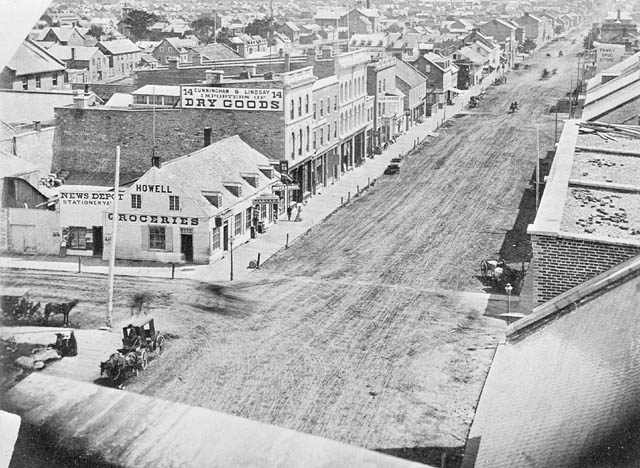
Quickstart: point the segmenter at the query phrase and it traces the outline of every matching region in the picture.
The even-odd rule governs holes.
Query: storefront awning
[[[452,91],[452,92],[460,94],[464,92],[463,90],[460,90],[454,87],[450,88],[446,91]]]

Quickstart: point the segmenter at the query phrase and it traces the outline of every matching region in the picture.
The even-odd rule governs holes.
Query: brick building
[[[392,57],[379,57],[367,65],[367,94],[374,97],[372,127],[372,144],[373,148],[381,146],[391,138],[392,133],[391,122],[383,119],[383,115],[386,114],[386,109],[387,93],[395,90],[396,68],[396,59]]]
[[[452,100],[454,93],[460,91],[456,88],[458,80],[458,67],[448,58],[432,52],[426,52],[411,64],[427,76],[427,86],[426,109],[427,115],[432,115],[434,106],[441,108]]]
[[[538,302],[546,301],[640,253],[640,220],[637,209],[640,204],[640,186],[636,175],[640,169],[640,154],[637,150],[639,139],[616,135],[616,140],[604,140],[595,134],[579,133],[579,122],[570,120],[565,124],[535,221],[528,229],[533,247],[533,265],[534,299]]]
[[[396,80],[395,84],[397,89],[404,94],[404,103],[405,121],[406,129],[421,121],[425,115],[425,105],[427,77],[420,72],[415,68],[406,62],[400,59],[396,59]]]

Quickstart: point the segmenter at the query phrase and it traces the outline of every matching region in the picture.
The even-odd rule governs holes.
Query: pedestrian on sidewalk
[[[297,209],[296,217],[295,218],[295,222],[300,222],[302,221],[301,212],[301,204],[298,204]]]
[[[290,204],[287,208],[287,213],[288,221],[291,221],[292,212],[292,208]]]

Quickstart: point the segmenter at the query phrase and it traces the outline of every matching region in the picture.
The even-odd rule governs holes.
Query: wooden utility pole
[[[540,162],[539,132],[539,127],[536,123],[536,144],[537,148],[536,155],[536,191],[535,200],[536,214],[539,206],[539,187],[540,179],[539,175],[540,169]]]
[[[120,152],[120,146],[116,146],[116,162],[114,188],[113,217],[113,224],[111,236],[111,246],[109,259],[108,282],[108,302],[106,320],[107,327],[111,328],[112,324],[113,311],[114,279],[115,257],[117,231],[118,213],[119,189]]]

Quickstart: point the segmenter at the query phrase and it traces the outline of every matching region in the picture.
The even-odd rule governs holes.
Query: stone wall
[[[640,246],[635,246],[551,236],[532,235],[533,256],[536,260],[533,273],[534,287],[534,300],[538,303],[545,302],[578,285],[637,255],[640,255]]]
[[[153,144],[153,110],[141,110],[90,108],[84,109],[56,108],[57,125],[53,143],[53,171],[67,170],[73,172],[109,171],[110,167],[104,166],[115,161],[115,149],[118,144],[121,148],[121,171],[142,175],[149,168]],[[284,159],[284,114],[279,112],[257,111],[233,111],[186,109],[155,109],[155,127],[157,154],[165,161],[188,154],[204,146],[204,127],[212,127],[211,143],[236,134],[263,154],[274,160]]]

